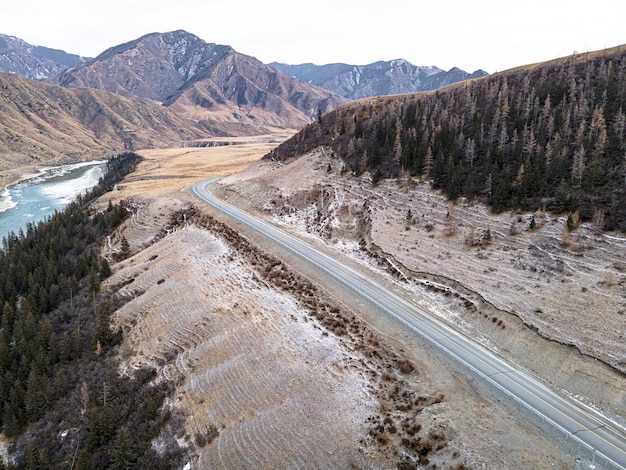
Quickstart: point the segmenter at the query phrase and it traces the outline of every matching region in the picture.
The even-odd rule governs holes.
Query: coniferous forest
[[[617,48],[592,54],[582,54],[533,66],[525,67],[458,84],[434,92],[359,100],[323,116],[265,157],[279,160],[307,152],[320,145],[328,145],[345,161],[346,169],[357,175],[369,170],[375,183],[382,178],[424,176],[453,200],[463,197],[488,203],[495,213],[510,209],[532,210],[543,209],[558,213],[578,212],[583,220],[593,220],[604,229],[626,231],[626,50]]]
[[[0,258],[0,414],[0,426],[5,436],[13,439],[13,447],[18,459],[11,467],[30,469],[57,468],[131,468],[140,459],[156,468],[167,468],[182,457],[177,447],[157,455],[148,443],[160,433],[164,423],[170,418],[160,407],[169,391],[168,385],[152,385],[153,370],[138,371],[134,377],[120,377],[112,347],[121,341],[122,332],[111,330],[109,318],[115,307],[113,297],[100,293],[100,282],[110,275],[109,261],[98,256],[98,241],[111,232],[128,216],[124,203],[111,205],[99,212],[91,209],[90,202],[112,189],[116,182],[134,169],[139,159],[136,154],[126,153],[110,159],[105,174],[94,188],[46,220],[4,238]]]

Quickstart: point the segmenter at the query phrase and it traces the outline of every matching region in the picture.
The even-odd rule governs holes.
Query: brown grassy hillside
[[[12,74],[0,74],[0,170],[5,182],[15,178],[8,173],[33,165],[49,165],[93,159],[125,150],[160,147],[188,140],[202,138],[208,134],[206,129],[149,100],[125,98],[115,94],[91,89],[69,89],[37,83]]]

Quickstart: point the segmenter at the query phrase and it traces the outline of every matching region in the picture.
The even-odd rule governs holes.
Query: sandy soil
[[[172,380],[182,376],[182,384],[173,403],[187,413],[187,434],[193,438],[213,428],[218,434],[217,439],[200,452],[194,468],[254,468],[303,467],[307,462],[324,461],[329,454],[337,457],[340,467],[348,467],[352,462],[361,466],[369,460],[359,454],[358,438],[366,438],[364,424],[368,415],[374,412],[375,404],[367,389],[367,379],[346,365],[351,357],[335,336],[323,336],[319,326],[307,320],[307,313],[292,296],[269,287],[255,277],[246,260],[206,230],[187,225],[121,265],[110,281],[124,286],[119,293],[131,300],[116,315],[118,322],[127,326],[125,345],[129,350],[131,367],[147,364],[160,367],[163,375]]]
[[[342,315],[341,309],[324,302],[325,294],[303,295],[304,280],[286,287],[282,280],[294,278],[287,267],[269,257],[255,256],[242,241],[235,243],[216,230],[191,219],[162,233],[158,230],[172,214],[187,206],[169,198],[149,198],[135,204],[135,213],[122,231],[136,255],[118,263],[107,285],[127,302],[115,314],[115,322],[124,328],[123,371],[148,365],[158,368],[160,377],[180,384],[171,405],[187,415],[186,429],[175,430],[182,444],[196,452],[191,468],[392,468],[412,454],[414,460],[429,457],[424,461],[467,465],[472,459],[446,419],[444,397],[432,387],[438,384],[424,379],[425,365],[402,372],[402,364],[409,364],[359,319]],[[419,454],[403,449],[400,440],[410,438],[413,446],[424,446]],[[114,242],[105,249],[115,251]]]
[[[479,248],[456,244],[467,223],[464,218],[454,234],[442,235],[449,204],[433,195],[422,208],[413,188],[409,197],[391,183],[373,191],[366,180],[339,176],[340,164],[322,152],[296,162],[288,171],[269,164],[249,166],[275,145],[280,136],[259,142],[215,148],[141,151],[145,159],[136,172],[102,200],[125,198],[133,206],[133,215],[102,249],[110,255],[117,251],[122,234],[130,242],[132,257],[114,265],[109,285],[129,302],[115,314],[115,321],[124,327],[125,368],[147,364],[157,367],[161,378],[175,380],[179,385],[171,405],[186,412],[187,425],[176,435],[195,455],[191,468],[397,468],[398,462],[422,462],[423,468],[588,468],[588,456],[511,403],[463,373],[430,348],[326,280],[318,279],[315,295],[304,288],[307,270],[285,256],[286,264],[270,262],[249,246],[191,214],[172,226],[172,214],[188,210],[193,199],[186,188],[195,181],[220,174],[234,174],[223,182],[230,199],[249,207],[381,278],[456,325],[513,358],[530,355],[519,346],[520,337],[528,348],[545,347],[549,354],[570,357],[573,350],[545,340],[521,321],[514,310],[518,291],[490,293],[496,280],[469,283],[465,270],[484,271],[479,262],[509,253],[497,241],[503,230],[491,224],[492,244]],[[605,379],[609,391],[601,405],[614,409],[617,385],[622,385],[608,366]],[[426,230],[426,221],[406,222],[407,198],[413,198],[415,219],[428,217],[435,227]],[[559,380],[590,371],[575,361]],[[392,265],[400,275],[394,278],[387,273]],[[537,363],[529,360],[529,367],[545,372]],[[522,244],[514,253],[529,251]],[[424,232],[424,238],[406,238]],[[497,302],[511,296],[504,306]]]

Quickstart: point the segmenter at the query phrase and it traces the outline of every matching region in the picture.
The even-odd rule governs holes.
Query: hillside
[[[56,78],[56,83],[65,87],[88,87],[110,91],[126,96],[138,96],[161,103],[184,117],[203,122],[221,135],[244,135],[263,134],[274,128],[298,129],[311,122],[319,112],[328,112],[344,102],[342,98],[326,90],[300,82],[262,63],[255,58],[238,53],[229,46],[208,43],[184,30],[165,33],[152,33],[125,44],[110,48],[90,62],[66,70]]]
[[[312,84],[331,91],[347,99],[351,100],[369,97],[411,93],[437,89],[460,81],[487,76],[486,72],[480,70],[470,73],[464,71],[456,67],[446,71],[434,66],[416,66],[405,60],[399,59],[390,61],[380,61],[366,65],[352,65],[340,63],[317,66],[311,63],[295,65],[272,63],[270,65],[303,82]]]
[[[626,172],[621,131],[624,59],[620,51],[606,51],[518,69],[429,93],[360,100],[318,117],[292,138],[275,148],[289,133],[221,141],[241,145],[144,150],[135,170],[90,206],[89,213],[69,217],[77,224],[51,223],[46,245],[25,240],[38,257],[61,245],[81,263],[39,262],[14,249],[6,271],[9,304],[5,305],[0,347],[14,354],[4,354],[1,464],[13,458],[25,468],[43,467],[46,461],[76,468],[127,468],[139,463],[150,468],[259,468],[263,467],[378,468],[590,468],[603,465],[589,452],[487,385],[328,276],[308,267],[290,252],[203,207],[188,190],[190,183],[223,174],[215,191],[225,199],[281,227],[397,292],[458,330],[613,419],[618,427],[626,423],[624,316],[626,309],[626,236],[610,228],[621,228]],[[95,89],[65,89],[0,74],[0,121],[11,123],[0,137],[8,153],[15,145],[22,160],[40,163],[40,155],[77,159],[110,148],[164,147],[168,142],[200,138],[208,132],[149,99],[127,98]],[[50,336],[42,305],[56,331]],[[107,367],[80,365],[79,357]],[[48,274],[64,268],[58,282]]]
[[[623,134],[624,53],[619,48],[525,67],[429,93],[359,100],[323,116],[242,173],[220,180],[220,195],[232,203],[383,274],[415,302],[458,329],[549,382],[624,423],[624,375],[626,368],[623,315],[626,310],[626,239],[623,234],[626,175]]]
[[[0,173],[3,177],[2,184],[18,178],[23,170],[31,166],[51,165],[99,158],[124,150],[159,147],[209,136],[208,130],[200,125],[179,116],[170,110],[146,99],[120,97],[116,94],[90,89],[71,89],[39,83],[11,74],[0,74],[0,154],[2,158],[0,165]]]
[[[324,148],[286,164],[256,160],[273,146],[266,143],[262,148],[246,144],[211,148],[146,150],[136,172],[100,201],[101,209],[111,200],[126,200],[134,213],[118,232],[102,243],[104,257],[114,259],[126,237],[132,256],[111,266],[113,274],[105,286],[129,303],[114,312],[115,327],[123,327],[123,372],[153,366],[159,379],[175,382],[177,388],[169,401],[172,412],[182,412],[186,420],[179,424],[179,443],[196,455],[190,468],[284,466],[300,467],[314,461],[322,468],[392,468],[419,462],[440,468],[543,468],[570,468],[574,459],[590,464],[590,456],[547,426],[542,426],[485,386],[462,373],[444,357],[334,281],[309,270],[292,255],[248,232],[238,234],[204,218],[202,207],[185,188],[194,181],[235,172],[223,181],[222,194],[233,204],[250,209],[386,285],[456,326],[539,372],[603,409],[623,411],[623,378],[599,361],[577,354],[574,348],[543,339],[533,328],[469,290],[438,272],[447,267],[483,283],[490,274],[474,275],[490,265],[481,263],[482,252],[496,264],[501,256],[524,257],[514,265],[500,262],[503,289],[487,288],[505,302],[520,296],[512,283],[535,252],[522,248],[522,237],[509,250],[493,224],[493,246],[485,248],[463,246],[464,227],[457,236],[443,236],[445,197],[430,195],[427,183],[409,192],[389,180],[372,189],[369,177],[341,174],[341,161]],[[557,300],[573,301],[574,282],[566,293],[554,276],[547,286],[562,294]],[[410,204],[416,215],[423,207],[425,218],[406,230],[406,209]],[[413,275],[401,266],[411,259],[427,268]],[[478,206],[472,224],[481,227],[490,216]],[[463,263],[451,262],[450,251],[461,243]],[[389,276],[393,265],[414,283]],[[595,339],[618,324],[620,317],[616,314]],[[524,276],[521,288],[530,289],[538,282]],[[588,300],[604,287],[589,286]],[[619,336],[616,332],[601,343],[607,345]],[[506,213],[501,222],[507,227],[512,215]],[[359,249],[359,239],[370,240]],[[573,315],[591,322],[591,316]]]
[[[594,220],[601,229],[626,231],[626,113],[623,106],[626,95],[626,51],[621,47],[593,54],[582,54],[534,66],[520,68],[423,94],[364,99],[347,105],[327,115],[275,150],[270,158],[284,160],[311,150],[321,145],[328,145],[344,160],[346,169],[357,175],[370,171],[374,179],[424,176],[452,200],[463,198],[487,202],[495,213],[510,208],[572,213],[572,230],[576,224],[574,219]]]
[[[99,203],[103,209],[109,200],[128,200],[134,214],[103,246],[103,255],[111,260],[119,250],[122,236],[129,241],[131,257],[111,266],[113,274],[104,287],[129,302],[114,313],[115,325],[123,327],[124,339],[121,350],[125,371],[154,366],[158,379],[175,382],[176,389],[169,402],[172,413],[183,412],[186,420],[178,426],[178,443],[196,455],[189,468],[306,467],[312,461],[320,468],[409,468],[416,465],[444,468],[539,468],[546,462],[565,469],[581,452],[547,431],[540,429],[473,380],[469,379],[429,347],[360,301],[332,280],[308,272],[290,255],[246,232],[241,236],[202,215],[206,213],[189,192],[181,190],[193,181],[240,170],[268,151],[269,142],[261,147],[246,144],[211,148],[153,150],[140,153],[144,158],[136,172]],[[327,173],[327,159],[316,163],[304,157],[279,173],[266,175],[280,186],[301,187],[304,191],[325,177],[338,181],[336,172]],[[323,248],[385,283],[385,274],[335,250],[341,243]],[[246,193],[247,203],[265,200],[266,192]],[[233,175],[233,180],[249,178],[258,168],[253,166],[251,171]],[[230,201],[241,202],[234,192],[226,193]]]

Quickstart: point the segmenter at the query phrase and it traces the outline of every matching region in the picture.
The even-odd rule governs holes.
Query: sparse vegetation
[[[260,250],[225,224],[191,207],[173,215],[168,230],[184,223],[192,223],[205,228],[225,239],[229,245],[249,259],[250,263],[264,280],[279,288],[296,295],[309,313],[310,318],[316,321],[322,329],[322,335],[334,334],[337,338],[345,338],[357,354],[364,358],[358,362],[375,378],[377,398],[380,404],[379,413],[368,418],[368,435],[372,444],[393,455],[399,452],[404,456],[398,464],[426,462],[426,455],[439,452],[447,447],[447,439],[442,432],[434,439],[430,436],[416,436],[421,428],[418,414],[431,406],[444,402],[444,394],[438,393],[430,397],[418,396],[411,384],[401,377],[419,373],[413,361],[406,357],[399,357],[374,334],[355,316],[346,314],[340,306],[322,300],[323,295],[313,284],[296,274],[277,258]],[[210,441],[204,433],[198,433],[195,439],[199,447],[207,446]]]
[[[192,140],[206,136],[207,131],[204,126],[180,116],[163,106],[152,101],[128,98],[112,93],[91,89],[70,89],[48,85],[23,78],[15,74],[1,73],[0,78],[0,89],[2,93],[4,106],[0,110],[0,120],[5,131],[0,134],[0,143],[2,158],[13,162],[13,171],[17,165],[30,166],[36,154],[37,165],[54,165],[61,161],[81,159],[94,159],[102,155],[161,145],[180,140]],[[13,178],[19,177],[19,172],[15,172]]]

